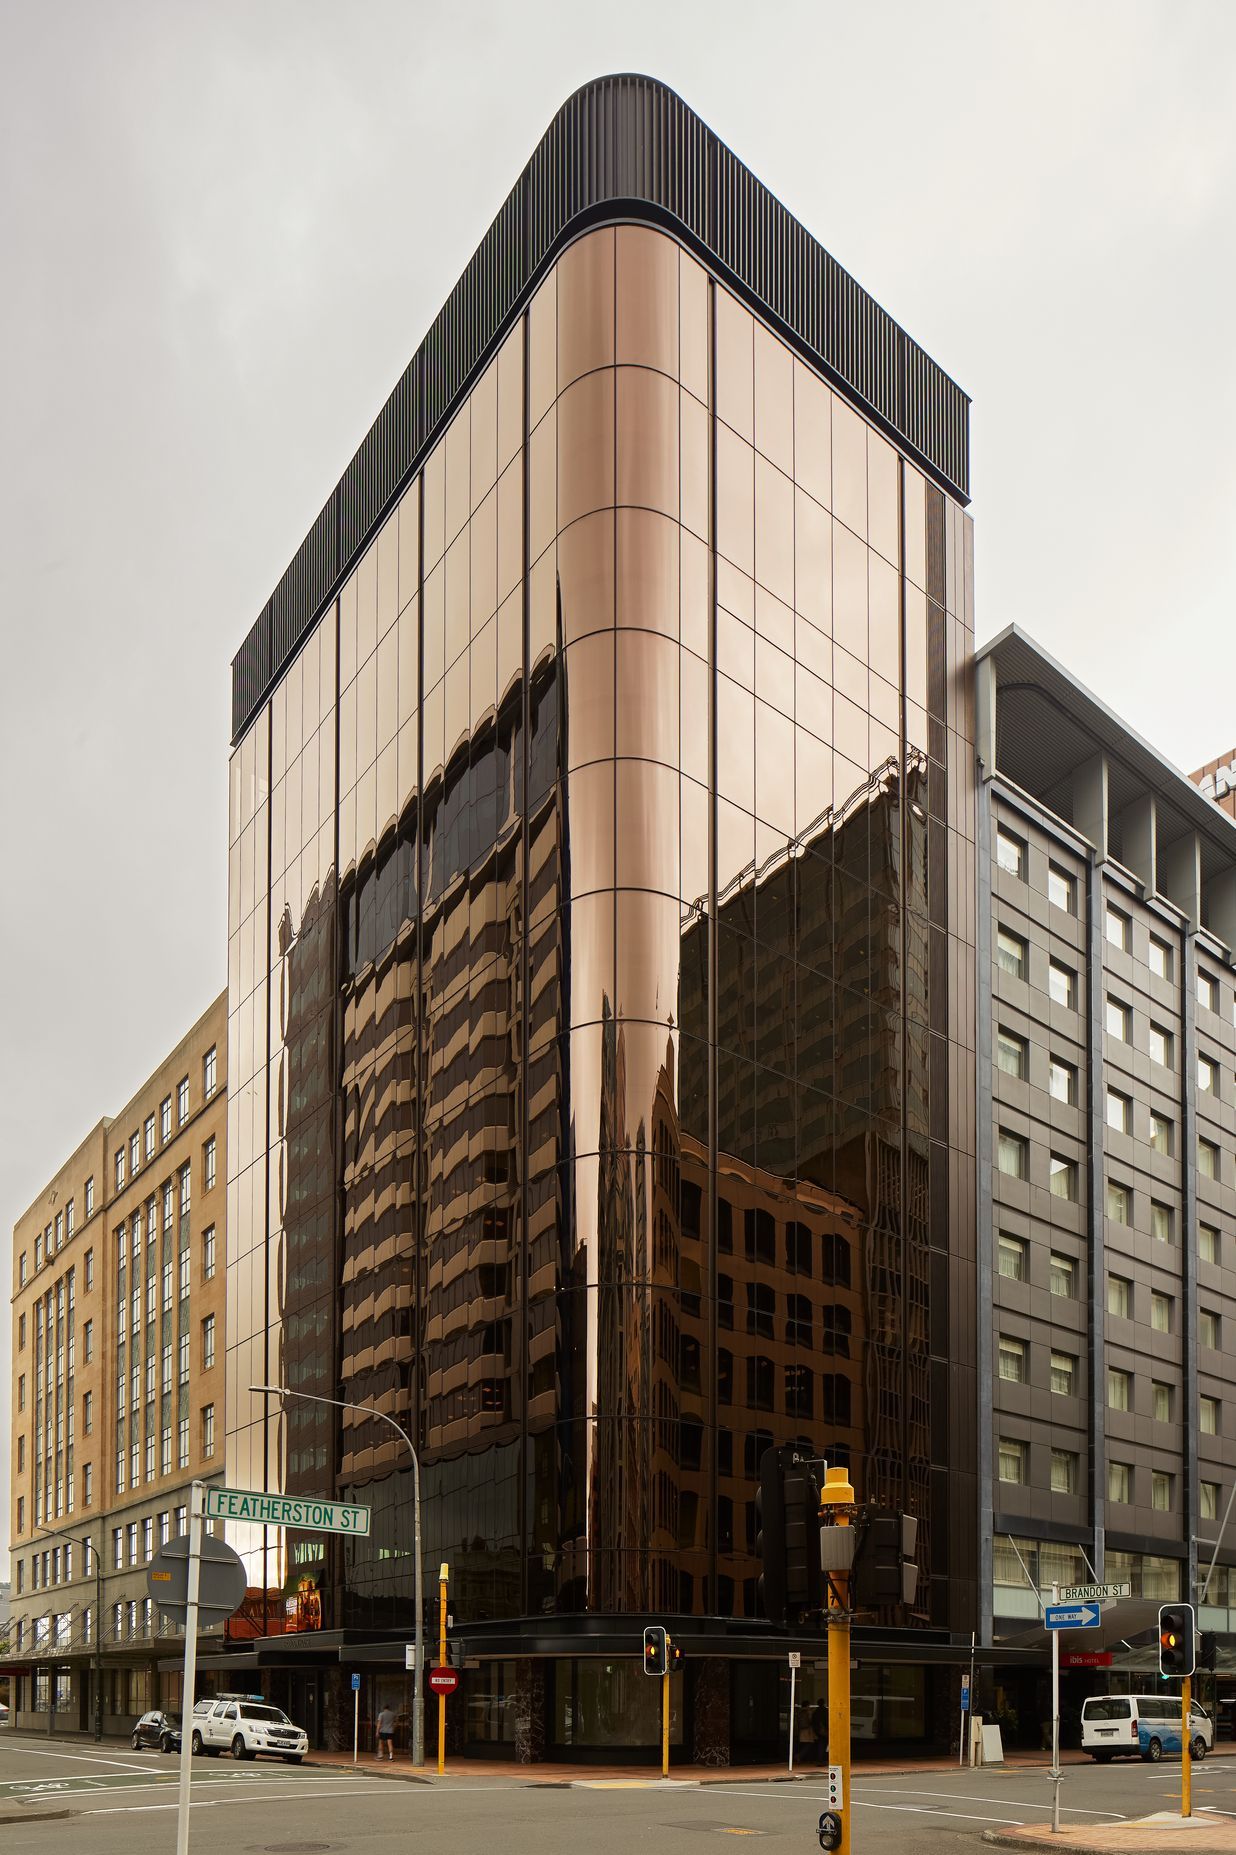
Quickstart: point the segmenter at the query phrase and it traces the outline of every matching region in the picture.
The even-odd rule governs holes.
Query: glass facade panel
[[[971,649],[961,513],[664,234],[625,226],[589,232],[566,250],[233,755],[232,1054],[237,1137],[229,1146],[227,1473],[243,1486],[355,1495],[375,1508],[368,1542],[297,1541],[295,1572],[317,1592],[323,1627],[404,1628],[411,1613],[410,1469],[397,1435],[371,1418],[293,1401],[265,1412],[254,1381],[380,1407],[410,1431],[421,1453],[427,1567],[450,1558],[456,1613],[470,1620],[594,1611],[758,1615],[751,1504],[764,1448],[794,1442],[851,1467],[863,1497],[919,1516],[920,1611],[938,1627],[966,1628],[975,1472],[955,1450],[978,1393],[963,1279],[973,1240],[973,1017],[957,975],[973,971],[974,752],[957,688]],[[558,1665],[559,1737],[623,1698],[580,1663]],[[250,1541],[273,1586],[289,1575],[275,1535]],[[295,742],[286,723],[293,684],[301,706]]]

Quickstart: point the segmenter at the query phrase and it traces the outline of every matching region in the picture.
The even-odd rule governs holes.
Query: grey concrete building
[[[979,759],[979,1227],[980,1377],[991,1385],[990,1418],[979,1435],[981,1507],[991,1520],[980,1581],[983,1637],[1012,1641],[1037,1621],[1036,1588],[1098,1576],[1128,1581],[1140,1599],[1200,1598],[1221,1531],[1236,1460],[1236,1392],[1229,1355],[1236,1328],[1236,824],[1024,634],[1011,627],[977,654],[976,746]],[[1090,1683],[1141,1685],[1154,1665],[1151,1649],[1117,1650],[1111,1669],[1076,1675],[1074,1702]],[[1200,1626],[1227,1630],[1236,1538],[1222,1541]],[[1042,1672],[1011,1672],[990,1706],[1028,1717]]]

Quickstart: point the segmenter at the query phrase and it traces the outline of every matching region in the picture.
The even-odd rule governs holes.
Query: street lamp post
[[[376,1407],[299,1391],[284,1386],[250,1385],[251,1393],[275,1396],[281,1399],[296,1398],[377,1417],[396,1431],[410,1454],[413,1471],[415,1612],[413,1738],[413,1763],[420,1768],[424,1763],[423,1599],[420,1467],[418,1453],[406,1431],[388,1414]]]
[[[102,1628],[103,1606],[102,1560],[100,1552],[90,1539],[67,1533],[65,1529],[50,1529],[43,1527],[35,1531],[31,1538],[66,1539],[81,1546],[84,1551],[93,1557],[94,1563],[96,1594],[93,1628],[94,1739],[97,1744],[102,1741]],[[52,1680],[53,1684],[52,1697],[54,1710],[54,1691],[55,1673],[53,1667]]]

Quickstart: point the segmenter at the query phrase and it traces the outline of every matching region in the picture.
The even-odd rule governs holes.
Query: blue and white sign
[[[359,1673],[352,1673],[351,1678],[351,1687],[353,1691],[359,1691],[361,1684],[361,1677]]]
[[[1101,1606],[1097,1603],[1066,1604],[1046,1605],[1044,1612],[1044,1625],[1049,1630],[1097,1627],[1101,1617]]]
[[[961,1694],[960,1707],[962,1712],[968,1713],[970,1709],[970,1685],[968,1680],[963,1679],[961,1689]]]

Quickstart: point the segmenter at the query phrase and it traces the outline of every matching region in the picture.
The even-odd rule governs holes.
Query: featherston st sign
[[[350,1504],[313,1497],[291,1497],[216,1487],[206,1489],[204,1514],[209,1518],[366,1537],[370,1531],[371,1508],[366,1505]]]

